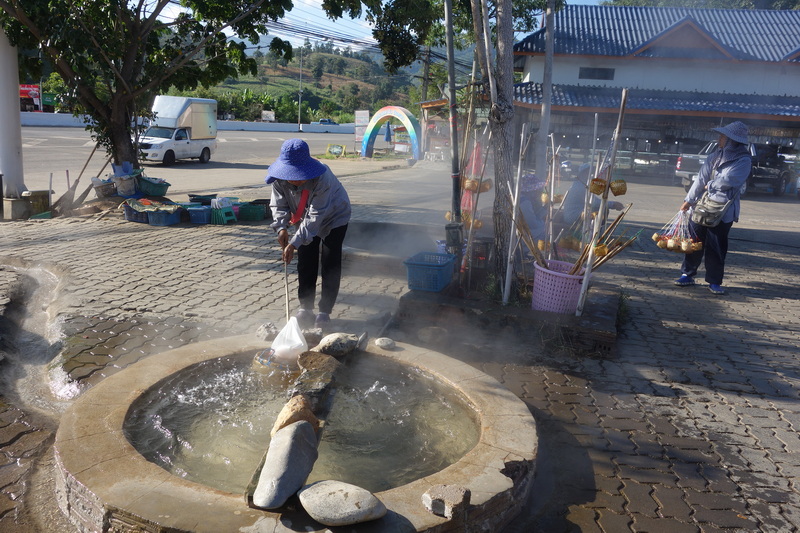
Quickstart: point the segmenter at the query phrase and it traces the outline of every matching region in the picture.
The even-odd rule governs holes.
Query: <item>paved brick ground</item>
[[[796,361],[800,315],[797,218],[783,202],[783,221],[767,232],[758,220],[734,228],[725,297],[716,297],[702,287],[673,288],[679,256],[656,249],[645,237],[664,222],[664,197],[677,207],[680,190],[641,185],[651,202],[628,216],[644,227],[644,240],[597,272],[603,281],[620,286],[626,295],[616,357],[577,356],[557,347],[520,343],[493,332],[475,332],[461,344],[439,349],[464,359],[497,378],[528,404],[540,427],[540,461],[528,507],[507,533],[576,531],[616,533],[622,531],[796,531],[800,525],[800,499],[796,484],[800,472],[799,407],[800,370]],[[28,293],[16,291],[20,279],[40,265],[57,276],[47,308],[51,316],[59,316],[64,338],[37,344],[52,348],[52,356],[12,353],[16,338],[2,333],[7,356],[0,414],[0,531],[63,531],[63,522],[46,506],[48,485],[39,482],[33,466],[38,461],[46,473],[51,435],[57,426],[58,412],[46,413],[18,397],[19,375],[8,371],[28,359],[38,362],[26,369],[47,379],[46,362],[56,359],[68,378],[85,387],[149,354],[201,339],[252,331],[264,321],[281,322],[284,312],[283,270],[273,236],[264,225],[150,227],[107,215],[104,219],[0,222],[0,280],[4,282],[0,303],[11,293],[22,304]],[[379,331],[406,289],[403,277],[365,268],[355,259],[349,261],[333,323],[341,329]],[[393,206],[357,191],[354,195],[361,220],[441,223],[441,213],[428,208]]]

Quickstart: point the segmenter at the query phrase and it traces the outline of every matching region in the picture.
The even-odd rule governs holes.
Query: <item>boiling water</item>
[[[474,412],[455,391],[438,383],[427,375],[384,358],[367,354],[353,354],[337,375],[331,408],[323,430],[318,459],[308,481],[332,479],[355,484],[373,492],[394,488],[438,471],[457,461],[478,442],[479,429]],[[125,431],[135,448],[147,458],[176,475],[228,492],[241,493],[245,489],[269,444],[271,430],[277,415],[287,400],[286,391],[298,374],[278,371],[268,374],[256,372],[250,367],[254,353],[223,358],[192,366],[168,378],[142,396],[133,407],[125,425]]]

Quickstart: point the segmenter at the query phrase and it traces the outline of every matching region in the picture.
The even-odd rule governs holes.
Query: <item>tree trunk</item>
[[[506,274],[506,265],[511,227],[511,213],[512,199],[509,190],[509,185],[513,185],[513,156],[515,152],[514,134],[513,77],[513,43],[512,0],[500,0],[496,2],[497,16],[497,47],[495,75],[496,79],[497,101],[493,103],[489,117],[493,140],[495,173],[495,199],[493,207],[493,218],[495,237],[495,270],[499,279],[504,279]]]
[[[130,123],[131,121],[131,115],[128,109],[128,102],[121,98],[115,98],[112,103],[109,125],[108,131],[113,152],[113,162],[118,165],[123,162],[128,161],[132,163],[134,167],[138,167],[138,159],[131,133]]]

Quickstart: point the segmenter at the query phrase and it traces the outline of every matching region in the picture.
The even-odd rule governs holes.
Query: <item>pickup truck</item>
[[[158,161],[165,165],[173,165],[176,160],[193,158],[207,164],[217,147],[217,101],[209,99],[157,95],[154,101],[152,109],[155,116],[153,123],[138,142],[141,158],[146,161]]]
[[[742,195],[747,190],[771,190],[775,196],[781,196],[786,193],[787,185],[792,181],[793,173],[778,145],[752,143],[748,146],[752,162],[752,171],[742,191]],[[702,148],[698,154],[681,154],[677,160],[675,175],[679,179],[687,193],[707,157],[717,149],[717,141],[711,141]]]
[[[140,140],[139,147],[143,159],[147,161],[157,161],[167,166],[174,164],[177,159],[197,158],[201,163],[208,163],[212,154],[217,150],[217,139],[191,139],[191,129],[185,128],[173,128],[158,126],[153,126],[148,129]]]

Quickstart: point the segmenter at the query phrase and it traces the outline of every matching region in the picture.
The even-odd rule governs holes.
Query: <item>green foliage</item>
[[[22,2],[0,2],[0,23],[11,43],[20,49],[40,52],[21,56],[21,69],[24,75],[39,79],[47,61],[65,84],[63,93],[74,99],[74,111],[90,114],[92,136],[113,154],[115,162],[138,160],[131,138],[131,124],[148,112],[155,96],[170,91],[185,92],[210,88],[243,75],[257,76],[258,57],[246,55],[246,41],[255,43],[268,32],[267,23],[282,18],[293,6],[292,0],[270,0],[262,2],[247,0],[181,0],[179,12],[176,2],[124,2],[117,0],[82,0],[78,2],[55,2],[51,0],[26,0]],[[374,36],[378,39],[389,69],[393,72],[416,59],[418,46],[425,38],[430,26],[440,15],[429,0],[383,2],[379,0],[326,0],[322,5],[334,19],[346,14],[357,16],[364,10],[367,19],[375,24]],[[294,54],[290,43],[273,37],[266,58],[277,63],[290,60]],[[251,93],[222,102],[228,108],[245,116],[258,110]],[[289,101],[283,96],[275,108],[289,108]],[[321,43],[318,50],[329,52],[331,43]],[[302,53],[310,53],[314,48],[307,42]],[[311,105],[320,97],[308,94]],[[227,33],[233,33],[239,40],[229,40]],[[365,63],[372,63],[371,57],[364,57]]]

